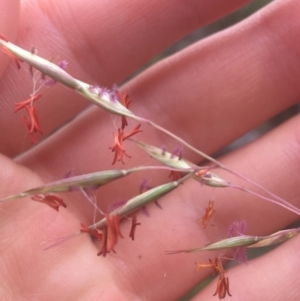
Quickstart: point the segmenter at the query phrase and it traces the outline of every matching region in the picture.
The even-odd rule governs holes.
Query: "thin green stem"
[[[240,190],[246,191],[263,199],[272,202],[281,206],[299,215],[300,215],[300,209],[294,206],[282,198],[273,193],[258,183],[248,178],[243,175],[232,170],[217,160],[201,151],[197,149],[184,140],[168,130],[153,122],[147,119],[140,117],[136,116],[132,119],[148,124],[154,128],[166,134],[191,150],[205,159],[208,160],[216,165],[216,167],[220,168],[251,184],[265,192],[278,201],[278,202],[270,198],[265,197],[259,194],[245,188],[239,187]],[[234,187],[238,189],[238,186]]]

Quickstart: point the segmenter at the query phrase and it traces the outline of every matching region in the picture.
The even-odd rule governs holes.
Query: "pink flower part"
[[[175,149],[172,153],[172,154],[171,158],[173,159],[176,155],[179,159],[180,160],[181,160],[183,156],[183,150],[182,146],[180,146],[176,148]]]
[[[246,221],[244,220],[240,221],[234,221],[229,227],[228,232],[230,237],[232,237],[241,236],[245,234],[246,228]]]
[[[235,221],[230,225],[228,230],[229,234],[230,237],[241,236],[243,236],[246,230],[246,221],[244,220],[240,221]],[[235,259],[239,264],[248,262],[247,252],[247,248],[245,247],[237,247],[236,250],[234,257]]]

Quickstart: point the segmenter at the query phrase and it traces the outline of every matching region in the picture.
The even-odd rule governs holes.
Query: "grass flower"
[[[219,277],[217,283],[217,287],[215,293],[212,295],[214,296],[218,295],[219,299],[224,299],[228,293],[228,296],[232,296],[229,291],[229,281],[228,277],[224,277],[226,272],[223,268],[221,260],[218,258],[216,258],[214,263],[210,258],[208,264],[200,264],[196,263],[196,271],[203,268],[211,268],[214,270],[214,274],[219,274]]]
[[[20,102],[15,103],[15,108],[14,113],[15,113],[22,109],[27,107],[28,106],[32,106],[33,102],[39,99],[42,95],[38,94],[34,95],[28,99]]]
[[[43,82],[43,85],[50,87],[56,84],[57,82],[57,80],[53,79],[54,78],[46,79],[45,80],[45,76],[46,75],[42,74],[41,78]],[[68,63],[66,60],[63,60],[58,63],[58,65],[59,67],[64,70],[67,67]]]
[[[63,207],[65,208],[68,206],[64,203],[63,199],[57,196],[52,194],[47,194],[49,195],[36,195],[30,198],[32,199],[32,200],[46,204],[57,211],[59,210],[59,207]]]
[[[176,135],[148,119],[135,115],[129,108],[131,101],[126,93],[121,93],[116,85],[109,89],[83,82],[75,78],[64,70],[67,65],[67,61],[62,61],[57,65],[38,56],[35,47],[29,52],[9,42],[4,36],[0,35],[0,45],[2,49],[15,63],[19,70],[23,62],[29,63],[29,73],[33,81],[33,92],[30,98],[15,104],[15,112],[25,109],[27,116],[21,117],[29,133],[32,142],[36,144],[36,134],[42,132],[34,104],[41,96],[38,92],[44,85],[51,86],[59,82],[108,112],[121,117],[121,126],[113,135],[113,144],[109,149],[114,153],[113,166],[117,161],[124,164],[124,157],[132,157],[125,151],[124,140],[132,141],[153,158],[163,164],[160,168],[139,166],[128,170],[115,170],[105,171],[63,179],[4,198],[0,201],[30,196],[32,200],[46,204],[58,212],[60,207],[67,207],[62,198],[54,194],[58,192],[68,192],[81,191],[94,207],[94,224],[87,226],[83,224],[78,232],[60,240],[65,241],[82,233],[86,233],[99,241],[101,245],[98,254],[104,256],[110,252],[114,252],[119,238],[124,238],[120,229],[120,221],[124,218],[131,219],[131,225],[129,236],[134,241],[137,226],[142,225],[137,220],[137,214],[151,202],[156,203],[159,198],[169,193],[181,185],[189,177],[206,186],[222,188],[228,187],[237,189],[281,206],[300,215],[300,209],[294,206],[250,179],[230,169],[215,159],[197,149]],[[173,181],[153,188],[146,182],[141,186],[140,194],[128,200],[123,200],[113,206],[108,214],[103,212],[97,207],[96,198],[91,190],[128,175],[136,171],[155,169],[172,171],[169,176]],[[262,247],[285,241],[300,233],[300,228],[280,231],[267,236],[255,236],[245,235],[246,225],[245,221],[231,223],[229,230],[229,237],[197,248],[169,251],[170,254],[234,249],[235,253],[235,259],[240,263],[247,261],[247,248]],[[182,147],[177,148],[172,154],[167,151],[130,138],[140,132],[141,123],[145,123],[164,134],[191,150],[200,157],[209,161],[210,166],[200,167],[184,159]],[[221,299],[231,295],[229,289],[229,281],[219,256],[214,262],[209,259],[209,263],[196,263],[196,271],[205,268],[211,268],[213,273],[218,275],[217,286],[214,295]],[[231,183],[222,178],[211,170],[216,168],[222,169],[260,189],[264,193],[260,194],[243,186],[238,186]],[[214,202],[210,200],[203,216],[198,222],[205,228],[209,225],[213,226],[211,220],[215,212]],[[125,133],[125,129],[128,124],[128,117],[139,123],[131,130]],[[96,209],[100,212],[102,218],[96,222]]]
[[[87,233],[101,242],[101,247],[97,255],[101,256],[99,255],[106,256],[106,254],[112,252],[110,251],[115,252],[114,248],[117,243],[119,237],[123,238],[123,236],[120,230],[119,224],[120,220],[120,216],[117,214],[107,214],[106,217],[107,225],[101,229],[96,228],[92,229],[84,224],[81,224],[80,234],[81,233]]]
[[[103,239],[103,231],[102,231],[98,229],[91,229],[87,226],[85,224],[81,223],[81,227],[80,232],[82,233],[86,233],[100,241],[104,240]]]
[[[32,143],[34,144],[36,143],[36,139],[35,134],[38,133],[43,134],[41,129],[37,113],[36,109],[32,104],[31,106],[27,105],[25,107],[27,112],[29,116],[29,118],[25,117],[27,116],[22,116],[23,123],[24,123],[27,129],[31,139]]]
[[[117,90],[119,100],[120,102],[124,107],[128,109],[131,102],[131,100],[130,100],[128,95],[126,93],[122,94],[118,91]],[[121,129],[124,129],[127,125],[128,127],[128,123],[126,117],[126,116],[121,116],[122,120]]]
[[[139,129],[141,125],[139,123],[135,128],[126,134],[125,135],[123,130],[119,128],[118,131],[113,134],[114,138],[114,144],[110,147],[108,148],[111,149],[114,154],[115,152],[114,157],[112,164],[113,165],[118,161],[122,162],[124,164],[123,156],[124,157],[125,156],[129,158],[131,158],[131,156],[127,154],[125,149],[123,145],[123,141],[136,134],[142,131]]]
[[[235,221],[230,225],[228,230],[229,234],[230,237],[241,236],[243,236],[246,230],[246,221],[244,220],[240,221]],[[247,247],[245,246],[240,246],[235,249],[235,253],[234,257],[235,259],[239,264],[248,262],[247,251]]]
[[[21,63],[25,62],[24,61],[18,57],[6,48],[2,48],[2,51],[10,57],[15,63],[18,69],[22,68],[21,67]]]
[[[208,207],[205,209],[205,213],[203,217],[198,221],[198,223],[202,223],[203,227],[206,228],[208,224],[212,225],[213,227],[214,225],[210,223],[210,220],[215,211],[214,207],[214,203],[213,201],[209,201]]]
[[[137,226],[142,224],[140,223],[137,222],[137,217],[135,214],[132,218],[131,230],[130,231],[129,236],[133,241],[135,238],[135,231]]]

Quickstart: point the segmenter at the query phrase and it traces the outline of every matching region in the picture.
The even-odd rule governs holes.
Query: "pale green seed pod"
[[[286,241],[290,239],[296,235],[300,232],[300,228],[295,228],[297,229],[292,229],[284,230],[274,233],[268,236],[263,237],[256,243],[252,245],[248,246],[248,248],[254,248],[270,246],[272,245],[281,243]]]
[[[130,170],[111,170],[98,172],[77,176],[64,179],[49,183],[45,185],[38,187],[1,199],[1,201],[12,199],[17,199],[34,195],[39,194],[58,193],[74,191],[77,191],[83,188],[97,188],[110,182],[116,180],[120,178],[128,175],[134,171],[134,169]]]
[[[198,167],[192,163],[180,158],[179,157],[161,149],[145,143],[135,140],[132,139],[133,143],[134,142],[142,149],[153,158],[169,167],[177,169],[191,171],[194,167]]]
[[[131,214],[145,206],[151,202],[156,200],[167,194],[175,189],[187,179],[192,174],[189,174],[184,177],[176,181],[165,184],[158,186],[146,191],[145,192],[130,199],[121,207],[116,209],[109,214],[111,215],[118,215],[121,217],[127,216]],[[92,229],[105,227],[107,223],[106,218],[104,218],[88,228]]]
[[[185,253],[199,252],[204,251],[209,251],[224,250],[228,249],[241,247],[254,248],[270,246],[276,244],[281,243],[290,239],[300,232],[300,227],[295,229],[283,230],[272,234],[268,236],[256,236],[244,235],[228,238],[212,243],[208,244],[203,247],[170,251],[165,252],[168,254]]]
[[[68,73],[53,63],[49,61],[23,49],[9,42],[0,39],[0,44],[8,50],[14,55],[31,66],[38,70],[42,73],[48,76],[66,86],[75,90],[87,99],[104,109],[114,114],[131,118],[138,119],[135,115],[118,101],[110,99],[109,94],[98,95],[91,90],[90,85],[74,78]]]
[[[198,181],[207,186],[216,187],[230,187],[230,183],[226,181],[216,174],[209,171],[208,170],[205,174],[198,176],[196,171],[194,174],[192,178]]]

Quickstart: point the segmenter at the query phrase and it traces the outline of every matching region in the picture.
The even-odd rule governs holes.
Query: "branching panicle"
[[[235,189],[280,206],[295,213],[300,215],[300,209],[263,187],[259,184],[232,170],[217,160],[194,147],[183,139],[152,121],[137,115],[129,109],[131,101],[126,91],[121,93],[119,88],[116,84],[111,88],[107,88],[82,82],[65,71],[68,63],[64,60],[56,64],[38,56],[35,47],[27,51],[9,42],[6,37],[0,34],[0,47],[14,62],[19,70],[24,62],[30,66],[24,70],[31,76],[33,84],[33,91],[26,100],[15,103],[15,113],[23,109],[26,115],[22,115],[22,120],[26,127],[32,143],[37,143],[37,134],[43,135],[37,112],[36,103],[42,96],[39,91],[45,86],[52,86],[58,82],[78,93],[92,103],[108,112],[121,118],[121,124],[113,134],[113,145],[109,147],[113,154],[112,166],[118,162],[125,164],[124,157],[131,158],[124,146],[124,141],[127,140],[155,160],[159,162],[160,166],[138,166],[130,169],[118,170],[107,170],[63,179],[37,187],[0,199],[0,202],[28,197],[34,201],[46,204],[57,211],[62,207],[67,208],[65,201],[55,193],[66,193],[81,191],[94,207],[94,223],[89,226],[82,224],[79,231],[60,241],[65,241],[70,238],[84,233],[89,235],[100,242],[100,248],[98,254],[104,256],[109,253],[114,252],[119,238],[123,238],[120,225],[122,219],[131,219],[131,226],[129,236],[131,240],[135,240],[136,227],[142,224],[136,220],[140,210],[144,210],[149,203],[153,202],[161,208],[157,201],[161,197],[173,191],[190,178],[200,183],[199,188],[205,185],[209,187]],[[300,228],[284,230],[265,236],[257,236],[245,235],[246,221],[235,221],[229,227],[228,231],[230,237],[213,242],[206,245],[190,249],[182,249],[166,252],[170,254],[214,251],[235,250],[234,258],[240,263],[247,262],[247,248],[257,248],[283,242],[292,238],[300,232]],[[97,189],[104,185],[138,171],[155,170],[168,170],[171,182],[153,187],[145,180],[140,187],[139,194],[127,200],[121,200],[111,205],[107,213],[99,209],[95,195],[91,193],[91,189]],[[160,148],[131,138],[135,135],[142,132],[141,127],[142,123],[174,140],[181,146],[169,153],[166,147]],[[217,285],[214,295],[222,299],[231,295],[229,289],[229,281],[219,256],[214,262],[209,259],[209,263],[196,263],[196,271],[205,268],[210,268],[214,274],[218,274]],[[233,184],[213,171],[218,168],[245,181],[247,185],[257,188],[261,192]],[[203,215],[198,221],[205,229],[209,225],[214,226],[211,221],[216,211],[213,201],[210,199]],[[199,156],[198,162],[204,159],[210,162],[205,166],[199,167],[185,158],[183,152],[183,146]],[[134,120],[136,126],[130,130],[128,126],[128,119]],[[100,212],[102,218],[96,222],[96,212]]]

